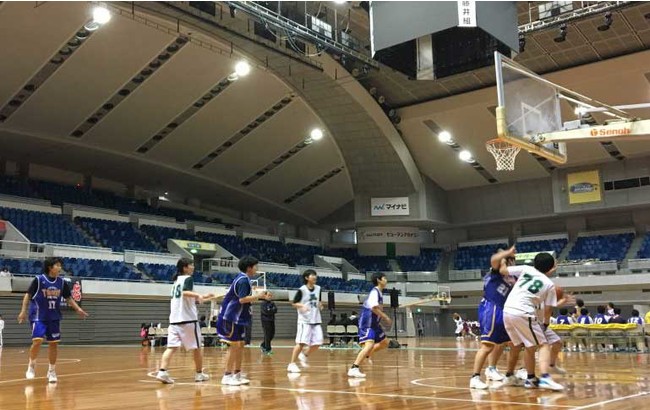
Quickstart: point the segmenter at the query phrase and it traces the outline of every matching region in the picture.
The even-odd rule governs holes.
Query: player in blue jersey
[[[568,309],[566,308],[562,308],[559,310],[559,314],[556,319],[556,324],[561,325],[567,325],[575,323],[574,319],[568,314]]]
[[[579,324],[583,324],[588,325],[593,323],[592,319],[589,315],[588,309],[584,308],[583,307],[580,311],[580,316],[579,316],[577,321]]]
[[[73,308],[83,319],[88,316],[71,297],[71,290],[67,282],[62,279],[59,275],[62,269],[61,259],[56,258],[46,258],[43,267],[44,274],[35,277],[23,299],[22,308],[17,321],[22,324],[27,318],[27,310],[29,306],[29,318],[32,329],[32,343],[29,353],[29,363],[26,375],[27,379],[35,379],[35,364],[43,339],[48,342],[49,369],[47,375],[49,383],[57,383],[55,368],[58,353],[57,344],[60,340],[61,300],[65,299],[68,305]]]
[[[638,310],[634,309],[631,313],[631,317],[628,319],[628,323],[633,324],[639,325],[643,326],[645,324],[643,319],[641,317],[640,319],[640,314]]]
[[[348,377],[361,378],[365,378],[365,374],[361,372],[359,367],[363,361],[378,351],[384,349],[388,346],[388,341],[380,323],[381,321],[389,327],[392,322],[389,316],[383,312],[383,297],[382,293],[388,282],[384,273],[378,272],[374,272],[371,278],[373,285],[375,285],[364,302],[359,319],[359,344],[364,345],[348,372]]]
[[[608,320],[605,314],[606,314],[606,307],[601,305],[597,307],[597,313],[594,318],[594,324],[607,324]]]
[[[253,294],[250,278],[257,274],[258,260],[251,256],[244,256],[239,260],[238,267],[240,272],[235,278],[228,290],[223,300],[217,322],[217,332],[221,341],[229,344],[229,349],[226,355],[224,376],[221,381],[221,385],[237,386],[248,384],[249,380],[242,376],[241,369],[242,357],[246,327],[252,323],[250,306],[252,302],[262,299],[268,300],[268,293]]]
[[[481,346],[475,357],[473,372],[470,382],[470,388],[477,389],[486,389],[490,387],[480,379],[480,372],[489,356],[489,365],[486,371],[486,379],[500,381],[506,378],[496,370],[496,365],[503,351],[504,344],[510,341],[503,322],[503,307],[512,287],[508,275],[507,266],[514,264],[515,246],[507,250],[500,250],[491,257],[491,269],[484,279],[484,294],[479,306],[478,313],[481,331]],[[509,380],[515,381],[514,377]]]

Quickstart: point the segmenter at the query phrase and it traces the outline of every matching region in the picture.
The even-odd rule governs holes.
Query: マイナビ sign
[[[409,209],[409,197],[395,197],[393,198],[371,198],[371,216],[407,216],[410,214]]]

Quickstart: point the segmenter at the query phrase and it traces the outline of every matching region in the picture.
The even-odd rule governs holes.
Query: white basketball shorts
[[[198,323],[194,322],[195,323],[171,324],[168,329],[168,347],[183,347],[187,350],[193,350],[201,347],[202,337]]]
[[[533,347],[548,343],[542,324],[535,318],[514,315],[504,312],[504,322],[505,328],[512,342],[515,346],[523,344],[526,347]]]
[[[323,333],[322,329],[321,324],[314,324],[298,323],[297,327],[296,344],[302,344],[310,346],[323,345]]]

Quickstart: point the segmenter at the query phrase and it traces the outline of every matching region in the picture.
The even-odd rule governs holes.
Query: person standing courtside
[[[275,335],[275,316],[277,312],[277,307],[272,300],[272,294],[268,292],[267,300],[264,300],[261,305],[261,321],[264,335],[264,339],[260,347],[261,347],[262,353],[269,355],[273,353],[271,343]]]
[[[48,342],[49,367],[47,376],[50,383],[57,383],[55,368],[58,352],[58,343],[61,337],[60,329],[61,311],[60,307],[62,298],[78,313],[81,318],[85,318],[89,316],[85,311],[80,308],[71,296],[71,289],[68,283],[59,276],[62,269],[61,259],[54,258],[46,258],[43,264],[43,274],[35,277],[23,299],[21,312],[18,317],[18,322],[23,323],[27,318],[27,310],[29,306],[29,318],[32,330],[32,344],[29,351],[29,362],[26,374],[26,379],[35,379],[35,365],[43,340]]]

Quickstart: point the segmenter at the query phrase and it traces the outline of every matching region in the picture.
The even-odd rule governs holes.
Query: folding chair
[[[346,333],[346,329],[344,325],[336,325],[335,328],[335,333],[341,342],[342,340]]]
[[[355,325],[349,325],[347,326],[346,327],[346,336],[356,343],[358,343],[358,327]]]
[[[336,331],[336,326],[334,325],[327,325],[326,330],[329,338],[332,339],[331,342],[334,342],[330,344],[336,344],[336,340],[337,336]]]
[[[642,325],[636,325],[636,328],[626,330],[626,334],[628,339],[628,345],[630,349],[635,347],[638,352],[645,353],[647,351],[645,343],[644,330]]]

